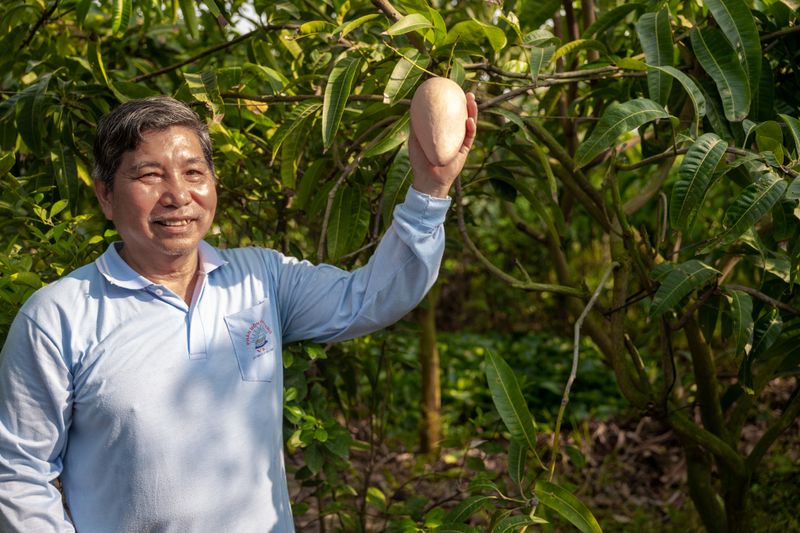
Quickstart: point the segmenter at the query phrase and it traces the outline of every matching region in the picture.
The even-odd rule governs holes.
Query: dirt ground
[[[579,456],[563,454],[556,471],[559,484],[576,488],[575,493],[594,513],[605,531],[642,531],[646,532],[701,531],[701,526],[686,489],[685,460],[675,437],[663,424],[654,419],[620,416],[606,421],[587,420],[561,437],[561,449],[571,447],[580,451]],[[354,487],[366,487],[364,476],[369,478],[369,486],[378,487],[390,502],[401,502],[414,497],[424,502],[424,510],[438,507],[451,508],[467,496],[472,464],[479,459],[487,470],[503,475],[507,472],[506,455],[500,448],[501,444],[486,446],[486,441],[476,441],[469,450],[443,449],[439,461],[431,461],[410,451],[379,447],[372,458],[366,453],[351,454],[352,469],[344,474],[346,482]],[[800,455],[800,418],[774,444],[755,483],[755,506],[784,505],[788,502],[800,503]],[[299,457],[287,457],[292,501],[308,504],[308,511],[295,517],[297,530],[310,533],[339,531],[340,522],[335,514],[320,520],[318,509],[330,501],[316,499],[314,486],[304,485],[292,479],[292,472],[300,467]],[[744,429],[739,449],[748,454],[796,386],[797,377],[772,382],[764,393],[765,409],[752,418]],[[797,509],[777,509],[772,506],[755,515],[759,531],[787,531],[778,518],[783,512],[793,524]],[[384,531],[387,517],[372,505],[367,505],[367,531]],[[364,491],[354,489],[344,504],[360,507]],[[539,434],[545,445],[553,435]],[[364,428],[354,427],[355,433]]]

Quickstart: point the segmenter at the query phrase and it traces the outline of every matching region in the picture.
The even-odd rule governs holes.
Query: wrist
[[[437,183],[430,180],[416,179],[412,182],[412,187],[417,191],[428,195],[432,197],[441,198],[448,198],[449,194],[450,186],[446,186],[440,183]]]

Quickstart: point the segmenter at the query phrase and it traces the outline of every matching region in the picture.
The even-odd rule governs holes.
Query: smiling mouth
[[[163,226],[172,227],[176,227],[185,226],[189,224],[195,220],[193,219],[180,219],[176,220],[156,220],[155,223]]]

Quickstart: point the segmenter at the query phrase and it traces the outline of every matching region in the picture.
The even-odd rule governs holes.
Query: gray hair
[[[143,133],[154,130],[159,131],[174,126],[184,126],[194,131],[202,148],[205,160],[214,178],[215,172],[212,156],[213,149],[207,126],[189,106],[173,98],[165,96],[155,96],[142,99],[127,101],[102,117],[98,125],[93,148],[94,160],[93,177],[103,181],[109,189],[113,189],[113,179],[121,163],[122,156],[126,151],[133,150],[141,143]]]

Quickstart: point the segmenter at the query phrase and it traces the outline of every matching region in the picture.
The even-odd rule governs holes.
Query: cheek
[[[213,213],[215,209],[217,201],[217,195],[215,186],[212,182],[198,187],[194,191],[194,197],[196,202],[204,208],[212,212]]]

